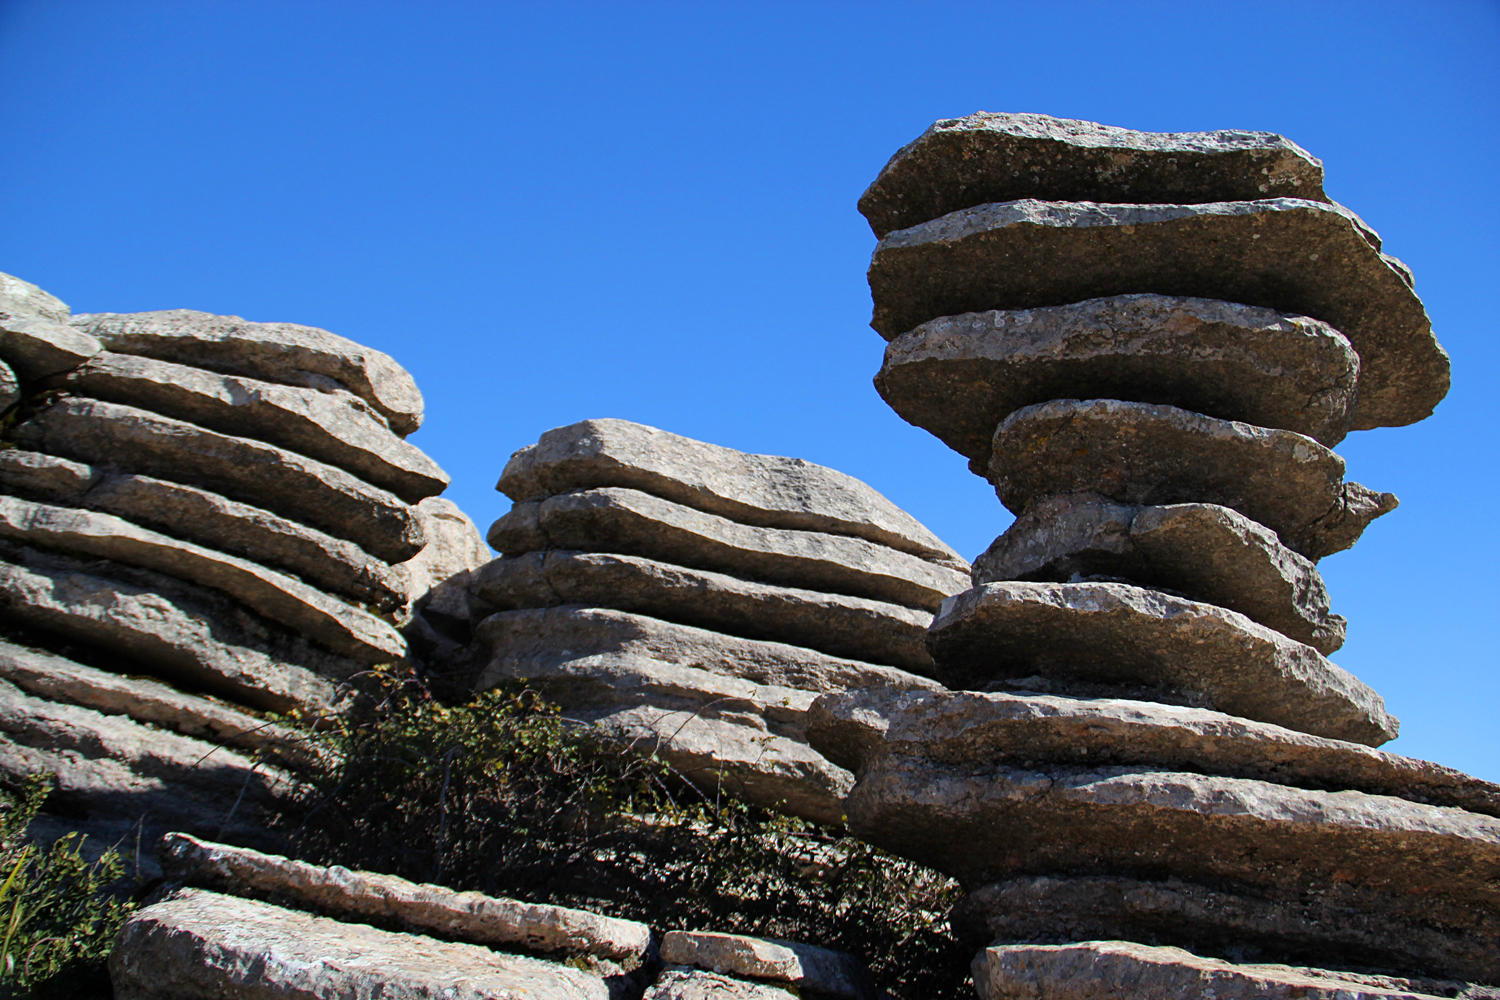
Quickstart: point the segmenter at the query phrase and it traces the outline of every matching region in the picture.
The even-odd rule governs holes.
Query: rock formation
[[[66,304],[29,283],[0,274],[0,394],[6,407],[0,460],[0,773],[11,776],[51,770],[60,784],[48,805],[104,841],[150,842],[166,828],[265,842],[256,808],[295,780],[307,751],[266,713],[314,715],[340,710],[350,677],[376,664],[397,662],[466,640],[468,573],[492,556],[474,527],[441,493],[449,477],[405,437],[422,423],[422,397],[410,375],[387,356],[321,330],[185,311],[72,316]]]
[[[821,696],[810,709],[811,746],[858,775],[846,805],[852,831],[875,844],[959,878],[969,893],[953,915],[955,929],[979,946],[975,984],[983,997],[1458,995],[1466,982],[1500,984],[1500,786],[1374,749],[1398,733],[1378,694],[1327,659],[1344,639],[1315,562],[1348,546],[1397,500],[1344,479],[1343,461],[1331,449],[1349,430],[1408,424],[1429,414],[1448,389],[1448,366],[1406,269],[1355,214],[1325,199],[1320,162],[1280,136],[1240,131],[1161,136],[1039,116],[982,114],[938,123],[894,156],[859,204],[880,240],[870,267],[875,329],[890,341],[875,386],[899,414],[960,452],[1018,519],[974,565],[971,589],[945,600],[927,636],[935,677],[960,690],[855,691]]]
[[[968,587],[968,564],[926,529],[864,483],[830,469],[793,459],[743,453],[620,420],[592,420],[549,431],[509,461],[497,487],[516,503],[489,531],[489,543],[504,555],[475,574],[476,632],[484,660],[477,684],[483,689],[512,678],[540,684],[576,718],[589,719],[651,742],[681,773],[709,784],[721,781],[745,798],[822,822],[838,823],[851,777],[805,745],[806,710],[817,693],[864,688],[937,688],[923,639],[941,600]]]

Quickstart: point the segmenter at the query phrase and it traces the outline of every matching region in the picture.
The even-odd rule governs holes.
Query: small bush
[[[75,832],[65,835],[45,849],[23,840],[27,830],[51,790],[51,775],[30,777],[15,796],[0,792],[0,922],[0,995],[44,997],[108,997],[110,993],[105,963],[117,935],[134,906],[114,893],[124,876],[124,862],[112,847],[91,863],[82,854],[83,837]]]
[[[787,938],[844,950],[864,957],[883,987],[910,1000],[972,996],[967,980],[969,954],[946,933],[946,913],[958,895],[952,880],[832,831],[702,792],[679,778],[657,757],[615,735],[567,721],[535,692],[516,687],[491,691],[459,705],[443,705],[416,678],[381,674],[379,706],[360,724],[347,725],[332,736],[340,762],[313,783],[313,791],[285,820],[301,855],[320,863],[345,865],[531,901],[585,907],[667,928],[711,929]]]

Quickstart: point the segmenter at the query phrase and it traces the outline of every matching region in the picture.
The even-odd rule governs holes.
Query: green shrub
[[[957,885],[944,877],[833,831],[703,792],[677,777],[659,758],[619,736],[566,721],[535,692],[516,687],[494,690],[460,704],[444,705],[413,678],[382,674],[379,705],[360,723],[345,726],[331,737],[341,761],[313,782],[313,791],[285,818],[299,853],[320,863],[345,865],[531,901],[591,908],[669,928],[709,929],[787,938],[848,951],[866,959],[882,987],[910,999],[973,996],[967,978],[970,955],[947,934],[945,915],[957,896]]]
[[[28,779],[16,795],[0,792],[0,929],[0,996],[80,997],[110,996],[105,962],[120,929],[134,907],[114,893],[124,875],[124,862],[112,847],[91,863],[82,855],[83,836],[69,832],[45,849],[24,841],[25,833],[51,790],[52,776],[40,775]]]

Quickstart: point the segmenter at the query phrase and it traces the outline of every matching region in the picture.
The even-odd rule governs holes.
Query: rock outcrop
[[[968,564],[916,521],[865,484],[830,469],[793,459],[738,452],[620,420],[593,420],[550,431],[511,458],[498,485],[516,504],[490,528],[489,542],[504,555],[475,573],[473,588],[481,659],[480,688],[515,679],[541,684],[575,716],[651,742],[685,776],[709,784],[720,783],[753,801],[822,822],[840,823],[850,776],[805,745],[806,708],[817,693],[874,686],[936,688],[923,636],[943,598],[967,588]]]
[[[1332,613],[1316,560],[1347,547],[1397,499],[1344,480],[1343,461],[1329,449],[1349,430],[1410,423],[1428,414],[1448,389],[1448,365],[1406,271],[1355,214],[1324,199],[1320,164],[1280,137],[1254,133],[1154,135],[1048,118],[983,114],[939,123],[895,157],[860,203],[881,239],[869,269],[877,330],[890,341],[876,385],[897,411],[962,453],[1018,518],[975,564],[971,590],[946,598],[927,635],[936,678],[969,691],[850,691],[820,696],[806,712],[810,745],[857,776],[845,808],[856,835],[958,878],[969,893],[952,915],[956,930],[978,946],[974,977],[981,997],[1450,996],[1500,979],[1500,786],[1375,749],[1399,731],[1377,693],[1325,658],[1342,644],[1346,622]]]

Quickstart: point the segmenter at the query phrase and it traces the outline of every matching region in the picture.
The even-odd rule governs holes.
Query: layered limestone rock
[[[721,785],[753,801],[826,823],[839,823],[850,776],[806,747],[805,710],[816,693],[865,686],[935,687],[923,636],[941,600],[968,587],[968,564],[905,513],[866,485],[830,469],[783,457],[746,454],[615,419],[558,427],[512,457],[499,484],[516,505],[491,528],[488,541],[505,555],[474,574],[471,590],[476,616],[481,688],[516,679],[540,685],[574,717],[584,718],[658,750],[680,773],[704,785]]]

